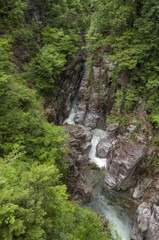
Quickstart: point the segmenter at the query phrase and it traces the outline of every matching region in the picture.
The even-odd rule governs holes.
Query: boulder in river
[[[130,178],[135,170],[140,161],[141,160],[142,160],[145,155],[145,145],[143,144],[137,144],[128,139],[125,138],[121,136],[118,136],[116,141],[112,146],[110,150],[108,155],[107,166],[107,170],[106,175],[105,182],[108,188],[114,189],[118,190],[127,188],[131,183]]]
[[[77,151],[78,155],[78,156],[83,155],[87,155],[89,152],[91,147],[91,143],[92,135],[90,129],[91,128],[87,128],[81,125],[66,125],[65,128],[68,133],[69,133],[70,137],[69,143],[70,147],[70,149],[75,149]]]
[[[112,123],[114,124],[110,124],[107,129],[106,132],[105,136],[101,138],[98,144],[97,143],[96,152],[97,157],[104,158],[106,158],[109,151],[111,149],[112,143],[116,138],[117,131],[119,126],[119,123]]]

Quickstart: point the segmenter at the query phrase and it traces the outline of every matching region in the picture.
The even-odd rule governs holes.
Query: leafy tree
[[[29,73],[28,77],[27,77],[32,84],[35,84],[35,87],[39,90],[45,93],[49,91],[54,88],[54,82],[55,80],[58,76],[64,69],[66,61],[65,55],[59,52],[58,51],[54,45],[50,44],[49,45],[45,45],[35,59],[33,59],[29,66]]]
[[[105,57],[116,64],[112,71],[114,72],[112,80],[112,84],[116,85],[117,90],[119,87],[117,82],[118,76],[126,74],[127,76],[127,82],[122,79],[122,100],[121,102],[123,110],[128,111],[132,108],[141,96],[146,102],[146,108],[151,116],[158,114],[158,88],[159,84],[158,79],[158,68],[159,64],[158,57],[159,48],[158,41],[158,25],[157,23],[159,19],[159,3],[155,0],[151,1],[147,0],[141,1],[136,0],[132,1],[103,0],[99,1],[91,1],[92,7],[93,9],[91,25],[87,35],[87,44],[93,60],[95,55],[100,51],[103,57],[103,62]],[[104,51],[106,46],[112,47],[110,53]]]
[[[60,184],[60,175],[58,169],[51,162],[42,164],[35,163],[31,165],[23,160],[25,154],[22,149],[18,148],[11,152],[5,159],[0,161],[0,185],[1,193],[0,201],[1,205],[0,214],[0,236],[2,240],[23,239],[29,240],[40,239],[69,239],[77,239],[81,240],[85,239],[90,240],[96,239],[107,240],[111,239],[110,235],[105,231],[95,213],[94,214],[89,210],[81,208],[67,201],[66,187]]]
[[[23,22],[24,18],[24,11],[26,10],[27,6],[25,2],[20,0],[11,0],[9,1],[1,1],[0,4],[0,12],[1,18],[0,27],[5,31],[6,29],[4,28],[11,29],[18,26]]]
[[[87,209],[83,209],[76,205],[68,201],[68,196],[66,192],[66,186],[62,184],[61,180],[62,174],[66,174],[67,165],[65,161],[66,143],[68,138],[64,131],[63,127],[59,127],[48,123],[42,111],[42,96],[48,93],[50,89],[56,87],[55,81],[58,81],[59,76],[66,66],[69,59],[73,58],[78,49],[78,41],[80,37],[79,33],[84,29],[87,23],[87,18],[84,18],[87,4],[83,1],[78,0],[58,1],[47,0],[45,2],[41,0],[27,1],[13,0],[0,2],[2,20],[0,24],[0,138],[0,202],[1,206],[0,211],[0,239],[5,240],[53,240],[78,240],[97,240],[95,239],[107,240],[111,239],[110,234],[104,229],[97,215]],[[26,68],[23,66],[29,62]],[[37,93],[33,86],[38,90],[38,95]]]

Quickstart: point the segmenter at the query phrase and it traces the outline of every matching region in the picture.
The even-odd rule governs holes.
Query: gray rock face
[[[139,206],[136,213],[136,217],[135,221],[131,235],[131,240],[158,240],[159,238],[159,208],[158,203],[159,199],[159,195],[157,195],[155,201],[144,202],[141,204]]]
[[[149,188],[153,180],[149,178],[146,178],[141,181],[139,181],[133,193],[133,198],[136,199],[140,198],[144,195],[145,191]]]
[[[97,80],[103,81],[103,82],[107,80],[107,76],[109,68],[109,65],[110,63],[111,65],[110,61],[108,65],[107,63],[107,67],[106,68],[102,66],[93,66],[93,70],[92,68],[93,72],[93,77],[95,81],[99,81]]]
[[[113,142],[107,140],[107,136],[102,138],[101,138],[96,148],[96,153],[97,157],[104,158],[106,158],[111,147],[111,143]]]
[[[89,94],[89,88],[88,83],[86,77],[84,77],[80,87],[78,98],[78,107],[75,119],[75,123],[78,124],[84,125],[84,122],[87,111],[88,98]]]
[[[108,160],[106,176],[105,181],[107,187],[118,190],[127,188],[130,183],[129,184],[129,179],[133,173],[138,164],[145,154],[145,145],[141,144],[138,144],[134,143],[127,139],[120,136],[118,136],[117,140],[113,145],[110,150],[108,156]]]
[[[100,118],[100,116],[94,112],[87,112],[85,119],[85,125],[86,127],[90,127],[91,129],[95,129],[97,127],[97,123]]]
[[[156,190],[158,190],[159,192],[159,181],[158,179],[155,185]]]
[[[92,190],[87,186],[87,182],[84,176],[85,176],[84,172],[86,171],[88,162],[89,162],[88,155],[89,150],[90,152],[92,135],[90,129],[80,125],[65,125],[66,132],[68,133],[70,137],[68,143],[69,148],[70,150],[65,158],[69,166],[69,172],[66,180],[68,192],[70,193],[70,199],[73,200],[83,203],[90,201],[92,194]]]
[[[106,92],[107,78],[107,71],[109,70],[101,67],[94,66],[92,69],[93,77],[93,84],[90,84],[89,80],[85,77],[82,82],[79,92],[78,101],[78,107],[75,119],[75,123],[77,124],[81,124],[92,129],[95,129],[99,124],[104,125],[105,120],[105,116],[101,113],[100,108],[100,103],[99,99],[101,98],[101,93]]]
[[[76,124],[84,124],[84,121],[87,109],[86,110],[87,106],[86,103],[80,103],[78,106],[78,110],[76,114],[75,121]]]
[[[77,159],[78,161],[79,156],[82,155],[87,155],[89,152],[91,147],[91,143],[92,135],[90,129],[91,128],[87,128],[81,125],[66,125],[66,131],[69,133],[70,137],[69,144],[71,148],[75,148],[78,153]]]
[[[116,135],[119,125],[118,123],[114,123],[109,125],[106,131],[106,135],[102,138],[100,140],[98,144],[97,143],[96,151],[97,157],[104,158],[106,158],[111,147],[112,146],[112,142],[116,139]]]
[[[78,124],[82,124],[87,127],[89,127],[92,129],[96,128],[98,120],[100,119],[100,116],[98,112],[98,95],[97,93],[93,93],[88,85],[87,79],[85,79],[82,84],[80,88],[78,104],[78,108],[75,119],[75,123]]]

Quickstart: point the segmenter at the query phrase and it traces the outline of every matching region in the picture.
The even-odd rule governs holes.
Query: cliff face
[[[83,166],[88,164],[88,152],[90,141],[85,137],[94,128],[107,129],[107,136],[101,139],[97,147],[97,153],[99,157],[107,157],[108,161],[105,179],[107,187],[119,190],[124,189],[129,189],[132,196],[139,203],[132,235],[132,239],[158,239],[152,234],[153,230],[158,233],[158,186],[154,183],[159,180],[158,167],[158,133],[153,126],[159,126],[158,107],[158,44],[153,44],[152,39],[158,40],[158,34],[155,30],[148,37],[147,33],[157,29],[155,20],[157,8],[154,12],[154,18],[146,14],[151,7],[158,7],[155,2],[150,7],[148,2],[140,5],[139,3],[127,4],[126,10],[121,1],[107,1],[106,5],[99,1],[97,11],[100,10],[92,21],[88,38],[87,53],[82,48],[86,41],[79,37],[86,28],[85,23],[79,21],[83,15],[83,9],[79,12],[76,6],[72,15],[72,6],[68,10],[61,0],[58,6],[60,10],[58,16],[56,4],[47,1],[44,5],[42,1],[26,1],[28,8],[22,4],[17,10],[22,13],[17,23],[16,17],[9,28],[4,20],[4,26],[0,26],[0,31],[2,35],[8,31],[12,34],[14,43],[12,48],[13,52],[12,60],[16,65],[16,73],[24,73],[24,78],[30,88],[35,88],[44,100],[43,107],[48,121],[61,125],[68,116],[71,108],[72,101],[78,92],[77,111],[75,118],[75,123],[86,128],[77,126],[65,127],[70,135],[70,149],[74,149],[67,158],[70,165],[70,175],[72,179],[77,179],[76,184],[68,183],[68,187],[73,199],[79,199],[90,198],[91,190],[86,188],[82,172]],[[118,125],[117,133],[111,136],[113,131],[111,123]],[[78,159],[75,164],[68,159]],[[108,8],[113,4],[113,11]],[[24,70],[25,63],[29,69]],[[75,35],[78,28],[78,37]],[[95,40],[90,40],[93,35]],[[80,187],[76,192],[76,186]],[[146,24],[144,29],[142,23]],[[8,10],[7,15],[10,10],[9,5]],[[17,26],[16,32],[13,30]],[[128,14],[123,15],[124,11]],[[91,64],[88,63],[91,58]],[[57,54],[58,58],[54,59]]]
[[[66,131],[69,135],[69,139],[68,143],[69,151],[66,157],[66,160],[69,166],[69,170],[67,176],[66,175],[65,180],[67,187],[67,189],[70,195],[70,199],[76,201],[77,201],[82,204],[90,201],[92,196],[92,191],[90,187],[88,187],[85,175],[88,168],[89,161],[88,156],[91,147],[91,143],[92,135],[90,131],[90,128],[85,128],[84,126],[78,125],[66,125],[65,128]]]
[[[106,124],[106,116],[109,114],[112,107],[113,100],[114,96],[114,89],[110,84],[110,79],[109,74],[111,71],[113,67],[112,63],[108,61],[102,61],[100,62],[95,60],[90,69],[86,67],[86,72],[80,87],[78,96],[77,107],[77,113],[75,119],[75,123],[77,124],[81,124],[92,129],[98,128],[105,129]],[[86,60],[86,64],[87,66],[87,62]]]

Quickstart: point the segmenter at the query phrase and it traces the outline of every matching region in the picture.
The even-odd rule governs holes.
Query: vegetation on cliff
[[[52,123],[48,123],[43,111],[43,101],[51,95],[52,104],[58,108],[57,92],[61,90],[60,81],[69,67],[76,61],[85,41],[84,36],[87,31],[86,39],[88,55],[87,68],[102,65],[107,69],[108,60],[112,67],[109,76],[108,86],[111,90],[112,103],[111,116],[107,119],[111,122],[118,121],[124,124],[128,119],[128,115],[139,113],[153,124],[155,128],[159,128],[159,99],[158,95],[159,87],[159,43],[158,38],[159,4],[157,0],[135,0],[131,1],[115,0],[91,0],[87,1],[81,0],[12,0],[8,1],[0,1],[0,136],[0,201],[1,205],[0,212],[0,239],[5,240],[25,239],[30,240],[50,239],[65,240],[107,240],[111,238],[95,214],[68,201],[68,196],[66,192],[66,187],[62,182],[62,175],[66,173],[67,166],[65,160],[67,137],[62,127],[56,126]],[[104,107],[107,100],[107,94],[102,92],[101,101]],[[138,123],[138,129],[142,125],[141,118]],[[157,137],[155,144],[159,142]]]
[[[101,61],[110,60],[115,65],[109,76],[111,83],[115,88],[115,103],[112,111],[112,115],[119,116],[134,111],[138,105],[142,102],[151,122],[155,124],[155,127],[159,128],[159,107],[158,109],[159,101],[158,95],[159,79],[159,57],[158,55],[159,51],[158,32],[159,10],[159,3],[155,0],[151,1],[147,0],[140,1],[136,0],[132,1],[114,0],[103,0],[99,1],[91,0],[92,8],[94,11],[92,14],[91,25],[87,36],[88,48],[91,54],[90,55],[93,61],[95,62],[95,56],[101,57]]]

